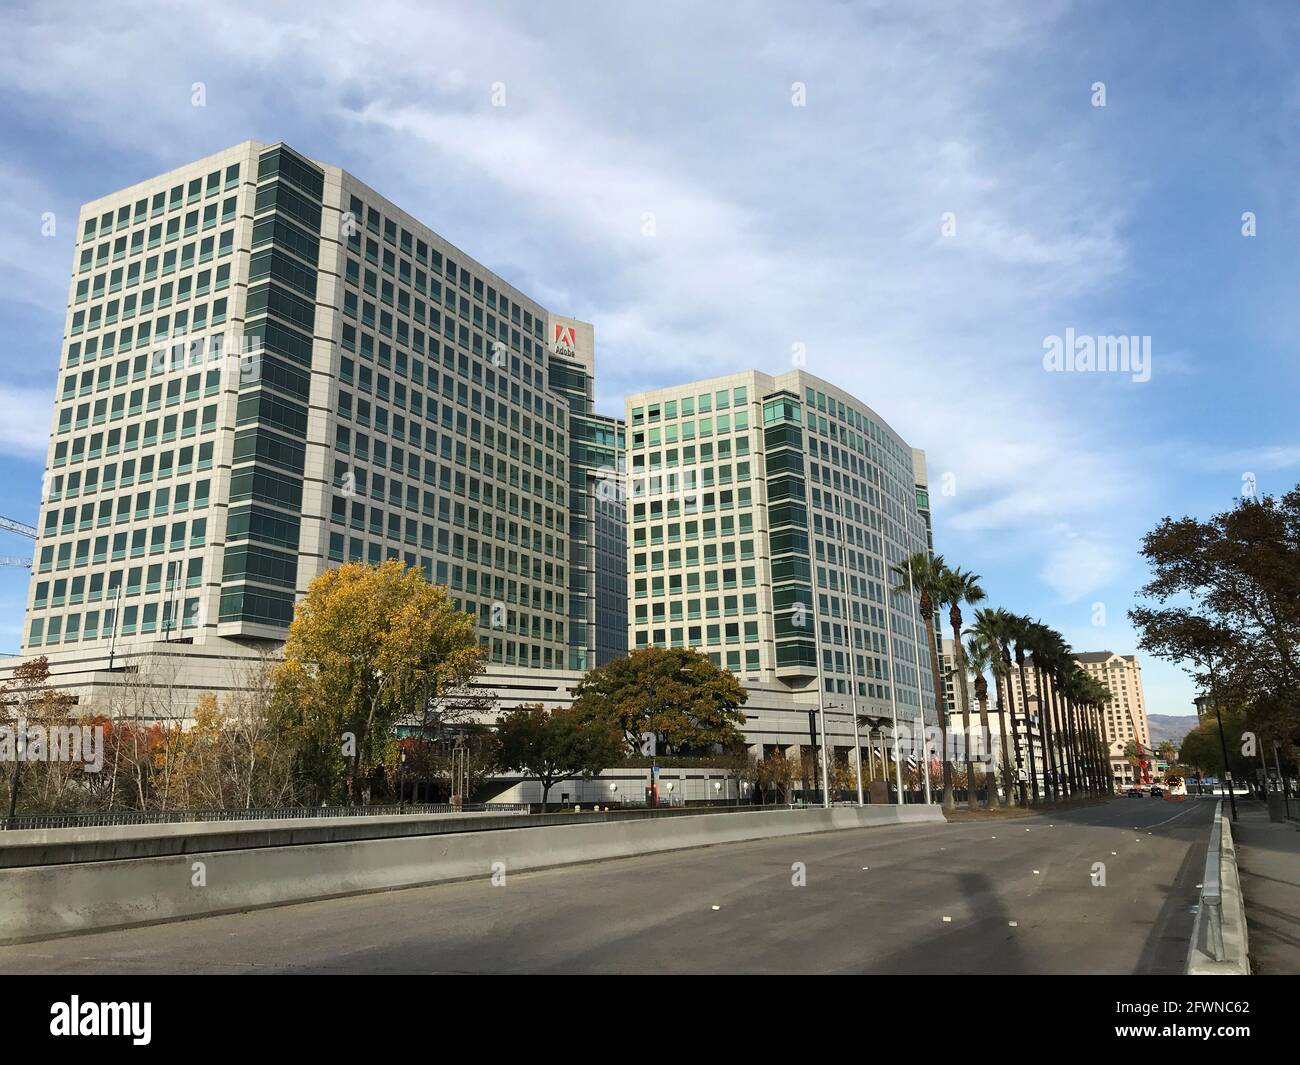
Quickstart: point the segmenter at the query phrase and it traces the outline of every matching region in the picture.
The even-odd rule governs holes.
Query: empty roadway
[[[480,880],[342,898],[0,948],[0,973],[546,972],[751,973],[873,972],[1178,973],[1183,968],[1215,802],[1117,798],[1102,804],[1029,817],[876,828],[740,843],[517,874],[494,887],[488,869]]]

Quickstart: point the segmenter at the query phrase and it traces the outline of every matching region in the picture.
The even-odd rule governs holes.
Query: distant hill
[[[1184,737],[1198,724],[1197,716],[1147,714],[1152,745],[1157,747],[1166,740],[1172,742],[1175,746],[1179,746]]]

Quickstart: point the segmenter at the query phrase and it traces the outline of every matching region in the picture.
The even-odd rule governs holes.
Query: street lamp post
[[[1229,765],[1227,744],[1222,722],[1220,709],[1216,701],[1211,698],[1209,702],[1214,706],[1218,728],[1224,767],[1224,781],[1229,797],[1232,820],[1237,822],[1237,811],[1232,776]],[[1199,712],[1207,697],[1199,695],[1195,701]]]
[[[898,731],[897,687],[893,645],[891,592],[888,579],[888,570],[884,564],[882,536],[881,560],[884,577],[884,610],[886,626],[887,660],[889,675],[889,681],[894,753],[897,801],[900,806],[905,802],[901,772]]]
[[[1282,791],[1284,804],[1287,818],[1290,819],[1290,792],[1288,780],[1284,775],[1280,763],[1280,741],[1275,738],[1272,742],[1275,761],[1275,770],[1277,774],[1279,785]]]
[[[928,739],[922,717],[918,715],[916,727],[921,738],[921,758],[924,774],[924,787],[925,801],[927,805],[932,804],[931,783],[929,765]]]
[[[822,780],[823,808],[829,809],[830,805],[829,786],[829,771],[827,751],[827,743],[828,737],[826,729],[824,699],[819,704],[818,712],[821,735],[820,756],[822,772]]]
[[[857,797],[858,807],[865,806],[863,783],[863,774],[861,744],[857,710],[856,705],[852,711],[853,720],[856,762],[855,774],[857,785]]]

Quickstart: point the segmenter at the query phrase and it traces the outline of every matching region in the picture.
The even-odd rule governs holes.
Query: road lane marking
[[[1169,818],[1166,819],[1153,825],[1152,828],[1161,826],[1197,810],[1200,808],[1193,806],[1185,809]]]

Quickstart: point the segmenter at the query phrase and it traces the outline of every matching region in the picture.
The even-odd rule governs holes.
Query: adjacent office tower
[[[840,713],[826,728],[845,736],[851,711],[888,720],[896,704],[899,720],[914,721],[920,708],[934,722],[933,687],[924,634],[915,626],[915,601],[905,594],[893,596],[886,621],[886,587],[898,581],[888,570],[911,553],[928,551],[927,523],[919,508],[914,452],[879,416],[857,398],[799,369],[776,377],[752,371],[636,394],[625,400],[628,427],[629,645],[697,648],[737,674],[755,693],[749,708],[835,706]],[[760,720],[748,732],[776,745],[798,742],[789,728],[775,724],[766,733]]]
[[[619,646],[600,643],[599,632],[626,630],[625,600],[598,592],[623,535],[619,510],[593,506],[592,471],[620,465],[621,424],[593,414],[594,344],[591,326],[556,316],[352,176],[278,145],[245,143],[87,204],[80,215],[23,653],[44,653],[88,691],[113,682],[107,666],[147,651],[184,655],[194,688],[220,687],[217,663],[284,639],[296,600],[323,569],[349,560],[376,563],[395,556],[449,587],[459,606],[475,615],[493,666],[506,671],[584,668]]]

